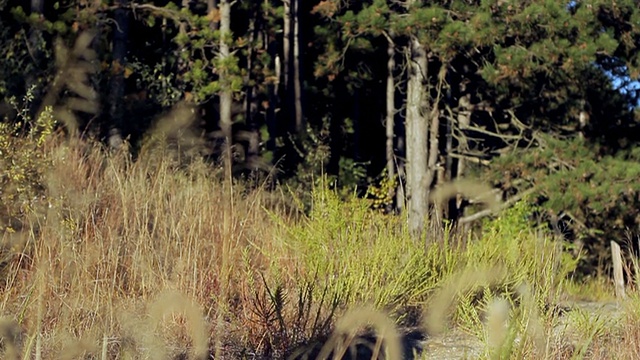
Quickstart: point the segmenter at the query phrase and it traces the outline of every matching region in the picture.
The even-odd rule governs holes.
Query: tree
[[[125,124],[123,99],[125,94],[125,84],[124,73],[126,65],[126,58],[128,46],[129,32],[129,18],[128,0],[118,0],[116,3],[116,9],[114,13],[115,22],[113,28],[111,75],[109,79],[109,90],[107,99],[109,119],[109,144],[113,147],[118,148],[122,142],[122,136]]]
[[[232,133],[232,118],[231,113],[233,88],[232,88],[229,69],[229,62],[232,61],[229,44],[231,35],[231,3],[227,0],[220,0],[219,8],[220,14],[220,29],[219,52],[219,62],[218,73],[220,85],[220,126],[222,133],[225,146],[225,159],[226,167],[230,172],[232,168],[232,155],[231,151]]]
[[[28,42],[31,55],[36,67],[41,69],[43,66],[45,41],[44,38],[42,28],[38,26],[32,26],[28,32]],[[38,84],[39,80],[38,77],[42,72],[28,72],[26,79],[26,92],[33,92],[34,97],[40,97],[42,94],[42,86]],[[44,2],[41,0],[31,0],[30,6],[31,14],[31,18],[38,19],[35,21],[40,21],[43,19],[44,7]],[[32,102],[30,109],[30,113],[31,119],[35,117],[38,106],[38,102]]]
[[[576,135],[580,132],[594,141],[606,144],[610,150],[620,148],[620,129],[634,129],[633,118],[626,109],[637,104],[637,92],[631,91],[619,96],[621,103],[610,107],[612,97],[602,91],[612,75],[622,79],[638,79],[639,12],[633,1],[611,3],[607,1],[560,3],[545,0],[521,2],[411,2],[411,11],[393,2],[375,0],[357,4],[323,1],[317,7],[340,25],[343,42],[323,59],[322,69],[337,65],[340,72],[350,72],[348,57],[363,51],[359,43],[380,36],[383,30],[394,33],[394,42],[406,45],[409,52],[407,80],[406,120],[408,137],[407,151],[411,228],[415,235],[426,212],[425,194],[414,192],[434,186],[434,172],[439,158],[446,159],[446,171],[451,179],[465,169],[482,171],[496,157],[523,146],[533,149],[542,144],[538,134]],[[517,189],[502,185],[514,200],[533,189],[534,182],[519,178]],[[635,143],[632,130],[625,133],[626,142]],[[420,123],[420,115],[427,117],[428,124]],[[617,118],[615,126],[606,117]],[[441,146],[439,138],[448,139]],[[423,50],[428,60],[424,65]],[[429,139],[424,138],[427,126]],[[590,122],[584,122],[589,112]]]
[[[396,111],[395,104],[395,82],[394,78],[395,66],[395,44],[391,36],[387,35],[387,56],[386,95],[386,108],[385,129],[386,141],[385,145],[386,155],[386,166],[387,178],[390,184],[396,182],[396,166],[395,162],[396,158],[394,149],[395,145],[394,135]],[[386,206],[386,212],[392,212],[392,202],[389,202]],[[394,191],[393,187],[390,187],[388,197],[392,200]]]
[[[428,152],[428,138],[430,110],[426,98],[428,71],[426,51],[416,34],[410,36],[408,54],[410,61],[408,69],[406,108],[407,143],[406,141],[407,165],[408,211],[409,231],[415,237],[420,237],[424,230],[428,212],[429,202]],[[412,6],[416,1],[408,3]]]
[[[104,66],[90,80],[107,104],[117,104],[111,116],[106,105],[103,128],[124,126],[113,123],[117,118],[136,118],[134,143],[158,115],[183,100],[193,105],[212,149],[207,153],[218,160],[226,143],[246,152],[236,151],[233,169],[267,160],[278,166],[277,179],[310,186],[314,174],[329,174],[335,187],[361,189],[374,183],[385,167],[389,176],[396,174],[400,183],[408,183],[412,233],[419,235],[428,211],[429,192],[440,183],[463,175],[492,180],[509,204],[526,194],[537,194],[536,200],[558,215],[563,207],[589,228],[607,229],[604,219],[612,220],[629,208],[623,200],[607,204],[603,196],[587,196],[591,205],[552,201],[566,198],[529,174],[544,174],[536,165],[556,163],[540,157],[557,137],[576,149],[570,152],[554,145],[557,154],[582,154],[594,159],[610,156],[623,164],[633,158],[632,149],[638,142],[637,116],[631,111],[638,104],[639,90],[614,87],[631,84],[640,76],[638,51],[640,14],[634,0],[608,1],[604,0],[556,2],[548,0],[506,1],[342,1],[338,0],[237,2],[228,7],[229,27],[222,29],[223,2],[217,1],[90,2],[69,0],[61,6],[45,2],[40,15],[30,16],[19,0],[1,2],[0,54],[0,110],[6,119],[16,118],[10,102],[24,97],[29,79],[39,79],[44,89],[54,81],[53,38],[69,47],[83,29],[98,27],[95,64],[109,64],[122,59],[122,77],[114,76]],[[459,195],[447,216],[463,224],[491,213]],[[114,29],[120,15],[134,10],[137,17],[129,19],[129,35],[126,62]],[[578,173],[558,171],[575,182],[575,192],[586,192],[590,185],[602,190],[616,187],[601,180],[596,184],[580,180]],[[33,58],[29,34],[41,34],[42,63]],[[529,161],[506,161],[514,154],[536,157]],[[440,206],[436,206],[432,219],[438,222]],[[634,220],[625,219],[623,226],[635,226]],[[592,215],[600,207],[607,216]],[[401,187],[396,192],[404,204]],[[581,135],[584,142],[571,141]],[[555,178],[555,171],[544,176]]]
[[[293,55],[292,59],[293,77],[293,119],[295,133],[299,135],[303,135],[304,127],[304,122],[302,104],[301,70],[300,67],[301,58],[300,53],[300,16],[299,12],[300,4],[300,0],[292,0],[292,12],[291,19],[293,22]]]

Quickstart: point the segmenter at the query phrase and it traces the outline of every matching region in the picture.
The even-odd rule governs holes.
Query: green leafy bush
[[[9,99],[18,112],[19,118],[12,122],[0,122],[0,174],[0,193],[3,200],[0,210],[0,225],[4,230],[13,231],[25,220],[25,216],[31,213],[44,203],[45,189],[43,182],[43,176],[52,163],[47,155],[47,146],[52,138],[55,126],[51,108],[46,108],[34,122],[30,123],[27,117],[28,97],[25,97],[24,103],[19,105],[15,99]]]
[[[581,268],[582,272],[588,273],[605,268],[610,258],[609,242],[613,240],[624,243],[630,229],[637,229],[640,224],[640,184],[637,180],[640,176],[640,165],[637,149],[631,148],[613,153],[605,146],[590,143],[581,138],[565,139],[558,139],[548,136],[540,137],[542,143],[537,151],[520,150],[496,160],[493,174],[488,174],[504,188],[520,190],[532,186],[536,188],[536,197],[531,197],[531,201],[540,203],[543,210],[552,217],[562,217],[567,226],[565,235],[586,251]]]

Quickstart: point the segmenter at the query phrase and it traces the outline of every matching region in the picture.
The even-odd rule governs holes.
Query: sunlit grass
[[[608,290],[603,286],[567,282],[577,261],[561,250],[563,245],[530,226],[527,216],[531,209],[519,204],[484,224],[474,237],[449,227],[428,232],[422,242],[410,239],[404,216],[387,216],[372,210],[370,201],[344,195],[320,186],[311,195],[310,213],[302,216],[296,196],[283,187],[270,191],[238,181],[229,183],[215,165],[160,144],[146,146],[134,161],[125,149],[110,151],[91,141],[70,141],[51,133],[49,140],[37,145],[22,142],[15,145],[30,146],[33,171],[22,172],[41,185],[37,198],[25,206],[7,203],[23,226],[5,229],[2,236],[5,265],[2,272],[0,335],[3,341],[3,358],[69,359],[90,356],[101,359],[170,359],[183,357],[201,359],[216,353],[231,358],[246,358],[255,353],[268,358],[283,358],[303,342],[320,357],[347,351],[357,344],[372,354],[400,352],[397,335],[412,325],[436,337],[458,328],[485,344],[483,356],[493,359],[586,358],[614,350],[631,359],[638,354],[638,298],[632,293],[622,306],[631,315],[618,322],[593,322],[578,311],[560,316],[554,306],[579,293],[600,300]],[[571,333],[557,330],[561,324],[570,324]],[[8,192],[19,178],[3,183]],[[407,309],[420,309],[410,320]],[[304,345],[294,354],[305,355]],[[375,338],[358,336],[374,332]],[[620,342],[608,339],[613,334]]]

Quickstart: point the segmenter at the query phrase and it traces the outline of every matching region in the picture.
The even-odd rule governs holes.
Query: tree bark
[[[290,85],[289,81],[290,79],[290,72],[291,64],[290,66],[291,40],[291,0],[283,0],[284,11],[283,26],[283,53],[282,66],[283,82],[285,90],[285,94],[288,90]]]
[[[233,170],[232,151],[232,92],[230,74],[228,64],[231,55],[230,51],[231,29],[231,5],[230,0],[220,0],[218,4],[220,15],[220,26],[219,55],[218,78],[221,88],[219,96],[220,106],[220,126],[223,138],[223,157],[225,178],[224,185],[224,198],[222,241],[222,270],[219,276],[222,285],[219,294],[219,298],[216,331],[222,331],[227,309],[229,270],[229,254],[232,236],[231,232],[232,222],[231,215],[234,211],[234,203],[232,189],[232,174]],[[216,350],[214,358],[218,359],[222,357],[220,344],[216,344]]]
[[[279,124],[279,129],[285,133],[283,151],[285,155],[281,164],[284,171],[289,171],[295,168],[300,159],[299,152],[295,150],[300,146],[295,142],[299,139],[293,135],[299,135],[296,116],[296,93],[295,78],[296,80],[294,61],[295,60],[294,53],[295,41],[293,36],[296,29],[294,16],[293,12],[297,4],[295,0],[283,0],[284,9],[283,20],[284,25],[283,30],[283,56],[282,60],[283,76],[283,91],[281,95],[283,100],[284,105],[281,109],[282,113],[279,119],[283,123]]]
[[[248,30],[249,36],[249,44],[247,56],[247,71],[245,81],[245,120],[249,134],[249,139],[245,162],[248,169],[252,171],[257,168],[259,151],[259,135],[256,115],[258,108],[257,100],[254,95],[255,87],[252,83],[254,75],[253,69],[255,57],[255,52],[254,48],[258,34],[258,24],[259,10],[256,6],[252,12]]]
[[[123,133],[126,132],[124,118],[124,105],[122,101],[125,94],[125,90],[124,69],[126,65],[126,58],[129,34],[129,11],[127,8],[128,0],[120,0],[115,2],[118,7],[114,13],[115,25],[113,29],[113,61],[111,67],[111,75],[109,85],[109,95],[107,96],[108,110],[110,122],[109,127],[109,143],[111,147],[118,148],[122,142]]]
[[[296,134],[303,134],[304,128],[304,124],[302,104],[302,94],[300,72],[300,44],[299,21],[299,10],[300,0],[291,0],[292,8],[293,34],[293,74],[294,118],[294,122]]]
[[[438,78],[437,93],[436,97],[432,102],[430,106],[431,110],[428,115],[428,127],[429,131],[427,163],[424,186],[427,200],[429,199],[430,191],[439,170],[437,164],[440,154],[439,145],[440,121],[440,114],[439,105],[442,95],[442,88],[446,77],[447,67],[444,63],[439,71]],[[442,204],[437,204],[433,215],[436,215],[435,220],[440,221],[442,220]]]
[[[388,58],[387,65],[386,98],[386,120],[385,124],[386,136],[386,168],[389,184],[392,184],[396,176],[394,160],[395,160],[394,147],[395,108],[395,84],[394,80],[395,58],[395,46],[391,38],[388,38],[387,51]],[[394,191],[393,187],[389,187],[388,192],[389,199],[391,199]],[[386,208],[387,212],[391,212],[393,209],[393,204],[389,203]]]
[[[268,94],[268,108],[266,114],[266,122],[269,135],[267,142],[267,150],[275,154],[276,146],[276,138],[278,135],[278,130],[276,113],[276,109],[279,104],[278,97],[280,84],[281,64],[280,58],[278,54],[278,45],[275,36],[268,35],[266,38],[266,49],[270,57],[273,61],[274,77],[274,82],[269,82],[267,86]]]
[[[231,111],[232,105],[232,93],[230,75],[226,64],[231,55],[230,54],[229,38],[231,34],[230,29],[230,2],[227,0],[221,0],[219,4],[220,18],[220,27],[219,56],[221,64],[219,71],[219,82],[221,85],[221,91],[219,96],[220,106],[220,126],[224,141],[225,162],[230,168],[231,162],[231,141],[232,119]]]
[[[28,35],[28,42],[30,53],[35,65],[36,71],[29,72],[25,79],[26,91],[28,92],[33,91],[32,94],[34,99],[29,106],[29,113],[32,119],[35,118],[37,111],[40,107],[38,99],[42,98],[42,88],[39,83],[40,81],[40,70],[44,59],[43,46],[42,42],[44,41],[40,28],[36,26],[32,26],[29,30]],[[37,15],[41,18],[43,17],[44,7],[44,0],[31,0],[30,7],[31,15]]]
[[[415,36],[410,39],[410,63],[408,67],[408,77],[406,106],[407,150],[407,186],[409,195],[408,210],[409,231],[416,240],[422,236],[428,214],[428,193],[427,168],[428,142],[427,133],[429,129],[427,116],[425,87],[427,76],[427,56],[424,48]]]

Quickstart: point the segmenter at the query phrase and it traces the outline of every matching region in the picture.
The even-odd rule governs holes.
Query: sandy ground
[[[580,340],[580,336],[575,330],[573,316],[578,318],[583,317],[582,321],[593,324],[604,321],[614,323],[624,315],[623,309],[616,302],[568,302],[559,306],[563,309],[562,314],[559,319],[558,324],[554,326],[554,336],[557,341],[561,341],[569,346],[578,344]],[[451,330],[443,334],[429,338],[425,343],[425,351],[421,359],[457,360],[464,359],[477,359],[481,357],[485,350],[485,345],[477,338],[457,330]],[[577,312],[582,312],[578,316]]]

